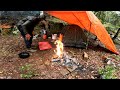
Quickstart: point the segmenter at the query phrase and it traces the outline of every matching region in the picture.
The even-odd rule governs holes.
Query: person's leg
[[[31,48],[31,45],[30,40],[26,40],[26,38],[24,38],[25,43],[27,48]]]
[[[25,42],[27,48],[30,48],[31,46],[31,42],[32,36],[30,40],[26,40],[25,36],[25,32],[24,34],[22,26],[18,26],[19,31],[20,31],[23,38],[24,38],[24,42]]]
[[[29,41],[31,45],[32,44],[33,34],[30,34],[31,36]]]

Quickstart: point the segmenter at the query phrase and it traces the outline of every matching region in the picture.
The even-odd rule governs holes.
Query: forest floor
[[[39,36],[38,38],[33,40],[33,42],[36,46],[37,47],[35,52],[29,52],[31,56],[25,59],[21,59],[18,54],[21,52],[26,51],[26,48],[23,39],[20,35],[0,35],[0,79],[24,79],[28,78],[33,79],[113,79],[115,78],[120,79],[120,55],[116,55],[107,51],[103,48],[99,46],[90,46],[86,49],[75,48],[73,47],[64,47],[64,51],[68,53],[72,58],[73,56],[78,64],[79,62],[79,66],[73,65],[73,69],[71,69],[66,66],[61,64],[62,63],[52,61],[55,54],[54,50],[57,48],[55,46],[51,40],[49,39],[46,40],[51,44],[53,48],[48,50],[41,51],[38,47],[38,42],[42,41],[41,40],[41,38]],[[83,58],[83,56],[84,52],[88,54],[88,58],[86,59]],[[118,46],[117,48],[120,53],[120,49]],[[104,61],[107,60],[109,61]]]

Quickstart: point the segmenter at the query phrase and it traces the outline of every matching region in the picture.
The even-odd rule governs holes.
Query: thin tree
[[[120,31],[120,28],[119,28],[116,33],[112,39],[115,40],[117,38]]]

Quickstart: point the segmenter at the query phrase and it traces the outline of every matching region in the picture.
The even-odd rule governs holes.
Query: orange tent
[[[115,53],[118,54],[117,50],[111,38],[105,28],[100,21],[94,14],[93,12],[89,11],[46,11],[46,13],[47,13],[58,18],[67,22],[70,24],[75,24],[88,31],[92,33],[97,36],[97,37],[106,47],[106,48]]]

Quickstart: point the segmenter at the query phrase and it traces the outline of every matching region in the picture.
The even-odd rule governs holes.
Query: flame
[[[62,36],[61,33],[59,39],[55,41],[56,47],[56,53],[59,58],[61,58],[63,54],[63,45],[62,40]]]

